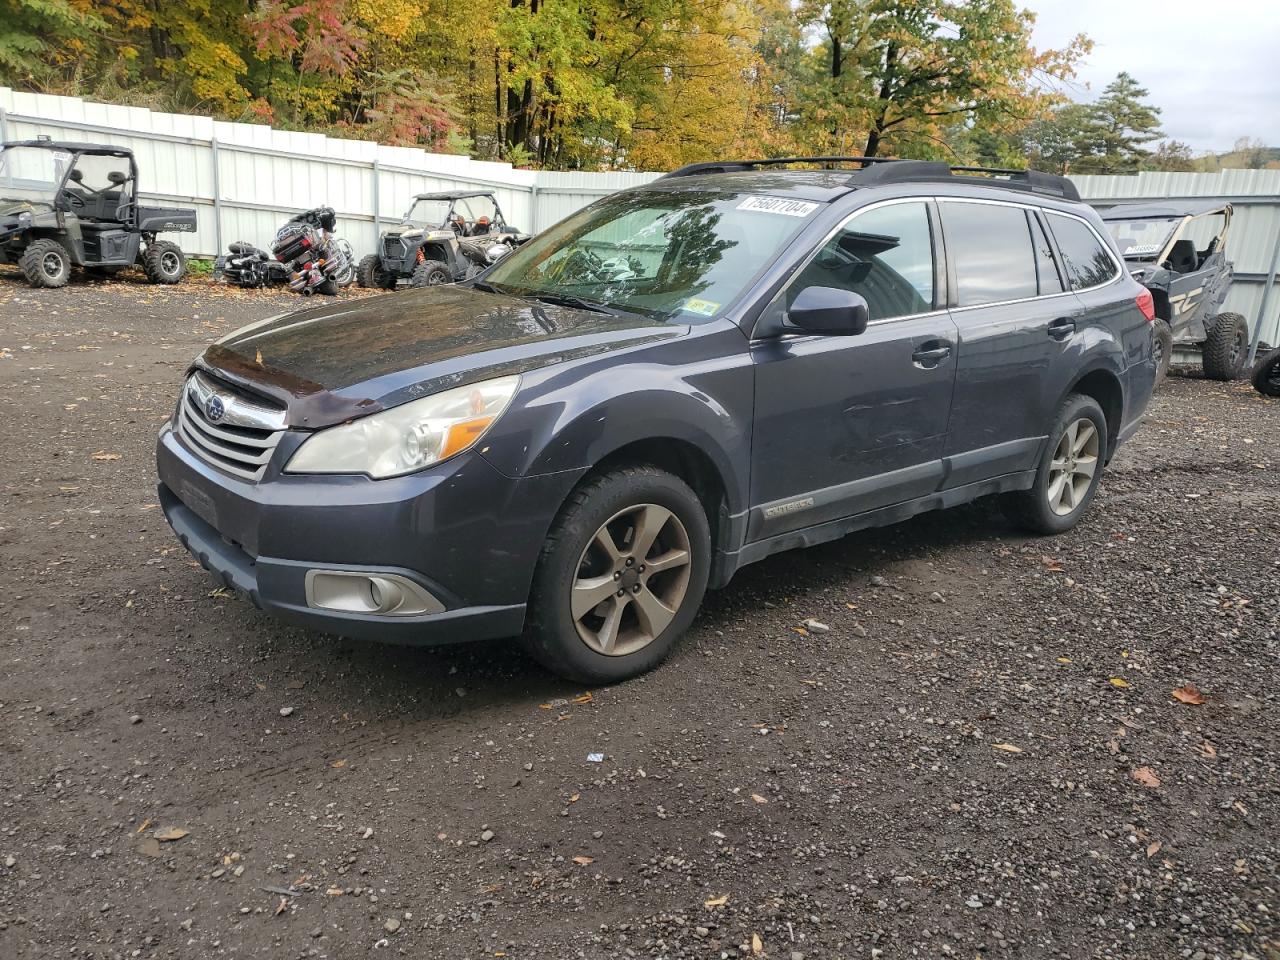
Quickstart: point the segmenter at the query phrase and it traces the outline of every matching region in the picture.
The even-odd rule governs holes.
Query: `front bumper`
[[[356,638],[399,643],[434,644],[519,635],[532,576],[543,540],[571,478],[558,475],[519,481],[503,476],[480,455],[464,454],[422,473],[382,481],[350,476],[290,476],[279,470],[297,444],[282,443],[262,482],[240,480],[221,472],[191,452],[173,430],[165,428],[156,444],[160,502],[167,519],[184,546],[227,585],[266,611],[303,626]],[[408,616],[342,612],[308,605],[306,578],[311,569],[396,574],[420,585],[444,606],[443,612]]]

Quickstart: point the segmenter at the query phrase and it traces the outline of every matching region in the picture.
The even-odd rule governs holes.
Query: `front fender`
[[[527,374],[516,406],[505,415],[483,447],[484,455],[502,472],[515,478],[587,470],[630,444],[646,441],[676,440],[695,446],[719,472],[730,512],[745,510],[748,485],[754,374],[741,332],[728,324],[724,329],[649,343],[624,351],[586,358]]]

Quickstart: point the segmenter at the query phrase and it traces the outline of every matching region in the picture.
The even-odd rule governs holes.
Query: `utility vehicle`
[[[0,263],[18,264],[27,282],[36,287],[62,287],[68,282],[73,267],[83,267],[90,274],[107,277],[137,263],[152,283],[174,284],[187,272],[184,254],[176,243],[156,238],[164,232],[195,232],[196,212],[190,209],[142,206],[138,202],[138,169],[131,149],[110,145],[37,139],[0,145]]]

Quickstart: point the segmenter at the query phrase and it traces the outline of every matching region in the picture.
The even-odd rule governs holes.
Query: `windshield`
[[[822,205],[813,202],[721,192],[683,191],[641,191],[612,195],[567,218],[503,259],[484,279],[493,288],[516,295],[572,298],[665,320],[694,324],[719,316]]]
[[[427,229],[438,229],[444,226],[450,207],[450,200],[425,200],[419,199],[414,202],[404,219],[405,224],[413,227]]]
[[[25,146],[0,147],[0,197],[6,200],[52,202],[56,190],[72,161],[72,154],[66,151]]]
[[[1157,256],[1165,246],[1181,218],[1144,218],[1129,220],[1108,220],[1105,224],[1115,240],[1124,258],[1137,259]]]

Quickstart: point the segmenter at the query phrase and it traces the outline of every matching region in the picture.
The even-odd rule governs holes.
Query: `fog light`
[[[396,574],[338,570],[309,570],[305,578],[306,601],[309,607],[345,612],[389,616],[409,616],[444,612],[444,605],[422,586],[407,578]]]

